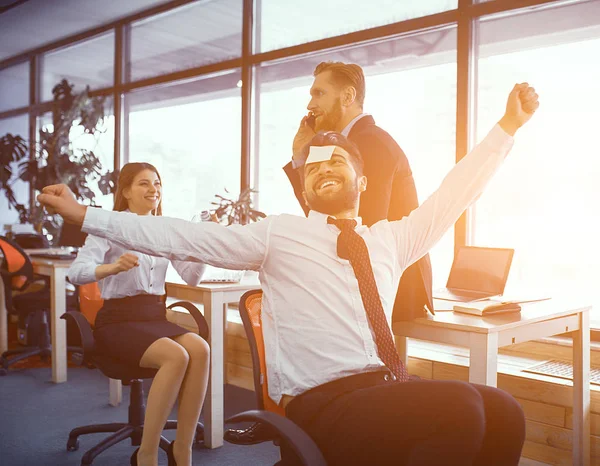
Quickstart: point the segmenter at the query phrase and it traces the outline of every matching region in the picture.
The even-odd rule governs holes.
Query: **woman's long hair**
[[[124,189],[131,187],[134,179],[140,172],[147,169],[153,171],[157,176],[162,185],[162,181],[158,171],[152,164],[141,162],[135,162],[133,163],[127,163],[121,168],[118,179],[113,210],[116,211],[123,211],[128,209],[128,201],[123,194]],[[162,191],[161,193],[161,197],[158,205],[156,209],[152,211],[153,216],[162,216]]]

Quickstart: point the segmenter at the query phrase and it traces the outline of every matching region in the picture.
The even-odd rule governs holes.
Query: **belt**
[[[137,305],[143,306],[144,305],[150,305],[155,304],[162,301],[162,295],[142,294],[141,295],[127,296],[128,297],[107,299],[104,302],[105,306],[110,307],[115,307]]]
[[[308,423],[329,403],[340,396],[354,391],[389,383],[396,383],[396,377],[387,369],[383,369],[377,371],[357,374],[341,378],[318,386],[308,390],[288,401],[285,407],[287,417],[298,424],[302,427]]]

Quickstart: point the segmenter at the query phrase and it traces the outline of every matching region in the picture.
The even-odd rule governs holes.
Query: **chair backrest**
[[[33,267],[27,253],[15,242],[3,236],[0,236],[0,250],[2,251],[3,257],[0,267],[5,285],[12,290],[21,291],[27,287],[33,279]],[[5,290],[5,296],[9,296],[8,290]]]
[[[97,313],[103,307],[103,301],[99,287],[97,282],[90,283],[78,286],[79,302],[79,310],[86,318],[92,327],[94,327]]]
[[[255,391],[259,408],[285,416],[285,410],[274,402],[268,395],[268,383],[265,356],[265,352],[261,318],[262,290],[249,290],[241,297],[239,305],[239,310],[250,347],[253,366],[253,370]]]

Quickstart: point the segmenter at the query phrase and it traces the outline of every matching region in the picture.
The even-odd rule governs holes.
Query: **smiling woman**
[[[129,210],[140,215],[162,215],[161,197],[162,185],[161,179],[156,168],[152,165],[148,163],[129,163],[124,165],[120,172],[118,186],[113,210],[118,211]]]

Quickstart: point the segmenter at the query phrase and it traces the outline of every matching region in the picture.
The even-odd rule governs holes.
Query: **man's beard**
[[[359,196],[358,184],[356,182],[354,186],[349,183],[345,183],[343,189],[337,193],[334,197],[328,198],[324,198],[317,195],[314,191],[306,194],[307,198],[307,204],[310,209],[328,215],[335,215],[347,210],[353,209],[357,204]]]
[[[317,123],[315,127],[315,132],[324,131],[335,131],[338,125],[342,118],[342,111],[341,100],[339,97],[334,103],[332,110],[323,115],[321,119]]]

